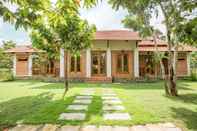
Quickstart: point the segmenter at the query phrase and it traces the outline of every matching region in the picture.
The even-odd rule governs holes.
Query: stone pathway
[[[100,126],[98,127],[93,125],[81,126],[71,126],[65,125],[67,126],[53,125],[49,124],[43,125],[18,125],[15,127],[7,130],[10,131],[183,131],[183,130],[175,126],[174,124],[170,123],[160,123],[158,124],[154,124],[140,125],[129,127],[131,126]]]
[[[104,120],[113,120],[117,121],[117,120],[121,121],[126,120],[131,120],[131,117],[129,113],[125,112],[124,113],[125,108],[122,104],[122,102],[116,95],[113,90],[109,89],[104,89],[102,94],[103,106],[102,110],[104,111],[103,118],[104,116]]]
[[[7,131],[59,131],[182,131],[181,129],[177,127],[172,123],[160,123],[158,124],[154,124],[140,125],[129,127],[131,126],[104,126],[106,125],[98,126],[93,125],[81,126],[77,126],[67,125],[65,126],[48,124],[40,125],[25,125],[21,124],[9,129],[4,129]],[[113,90],[108,89],[104,89],[102,95],[102,100],[103,104],[102,108],[103,114],[103,119],[106,120],[117,121],[131,120],[131,117],[129,113],[125,112],[125,108],[122,104],[122,102],[113,91]],[[68,111],[68,112],[61,113],[58,119],[62,121],[67,120],[76,120],[80,121],[86,119],[86,112],[88,111],[88,107],[92,102],[93,96],[95,92],[94,89],[88,89],[77,95],[71,104],[67,106],[66,110]]]
[[[76,96],[74,100],[71,105],[68,105],[67,110],[69,111],[67,114],[67,112],[60,114],[59,119],[60,120],[79,120],[77,121],[85,120],[86,118],[86,111],[88,111],[88,107],[92,102],[93,96],[95,91],[92,89],[88,89],[90,90],[86,90],[81,93],[79,94],[81,95]],[[79,112],[80,111],[82,112]]]

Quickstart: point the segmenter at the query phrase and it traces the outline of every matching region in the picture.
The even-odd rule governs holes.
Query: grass
[[[26,80],[27,81],[17,80],[19,81],[7,82],[0,82],[0,127],[5,127],[15,125],[16,123],[37,124],[47,123],[62,124],[84,125],[88,124],[103,125],[130,125],[151,123],[166,122],[174,122],[179,126],[186,130],[193,131],[197,131],[197,82],[183,81],[178,82],[179,93],[179,97],[166,97],[164,94],[164,90],[162,87],[162,82],[150,83],[141,83],[119,84],[71,84],[71,88],[68,93],[64,100],[61,99],[63,92],[64,88],[62,83],[43,83],[45,82]],[[102,102],[101,98],[102,90],[107,88],[110,88],[116,92],[119,97],[123,102],[123,104],[126,108],[126,111],[130,113],[133,119],[129,121],[104,121],[102,117]],[[89,89],[93,88],[97,91],[93,98],[93,103],[89,107],[87,114],[86,120],[81,122],[79,121],[59,121],[58,119],[59,115],[63,112],[70,112],[65,108],[70,104],[71,104],[75,96],[85,89]]]

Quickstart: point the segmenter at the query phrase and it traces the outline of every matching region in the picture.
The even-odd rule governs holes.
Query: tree
[[[153,57],[155,65],[155,66],[159,64],[161,68],[161,74],[163,79],[165,79],[166,78],[164,66],[162,61],[165,56],[165,52],[159,52],[158,49],[158,39],[162,38],[163,36],[163,35],[158,29],[154,29],[154,27],[150,25],[150,22],[146,20],[149,20],[145,18],[146,17],[142,15],[138,16],[133,16],[132,14],[128,14],[125,19],[122,21],[125,27],[130,28],[131,28],[135,31],[138,31],[141,37],[145,38],[146,39],[150,39],[146,37],[151,37],[152,41],[153,40],[155,47],[156,50],[154,52]],[[170,95],[169,94],[169,91],[167,86],[167,82],[165,80],[164,85],[166,94]],[[155,75],[156,77],[158,76],[157,71],[155,71]],[[153,66],[148,67],[150,68]]]
[[[73,54],[77,53],[83,49],[89,47],[95,31],[95,26],[89,26],[87,21],[81,19],[78,12],[80,5],[80,0],[59,0],[54,4],[51,3],[50,0],[38,0],[34,1],[28,0],[4,0],[4,2],[0,2],[0,16],[2,16],[4,21],[7,21],[15,25],[16,29],[22,27],[26,29],[31,29],[31,35],[32,41],[34,46],[47,50],[50,57],[56,57],[52,54],[56,55],[58,51],[54,50],[54,47],[60,47],[66,49],[66,54],[69,52]],[[12,11],[6,6],[5,2],[10,2],[16,4],[18,7],[16,11]],[[84,7],[90,7],[96,4],[97,0],[84,0]],[[67,61],[65,64],[65,89],[64,96],[68,90],[67,67]]]
[[[12,41],[3,41],[3,44],[1,48],[0,46],[0,68],[4,68],[11,69],[12,67],[12,62],[11,58],[9,54],[5,53],[5,51],[11,48],[15,47],[16,44]]]
[[[158,17],[159,13],[159,9],[160,10],[164,17],[164,19],[163,23],[166,27],[166,35],[168,46],[168,67],[169,71],[168,76],[165,81],[169,84],[168,85],[169,94],[173,96],[177,96],[178,94],[176,85],[176,81],[175,68],[173,65],[174,62],[176,62],[174,58],[175,53],[174,52],[174,48],[182,41],[179,33],[178,30],[181,26],[186,25],[188,21],[190,21],[193,19],[189,19],[193,14],[192,12],[195,11],[197,2],[193,0],[184,1],[186,0],[175,0],[177,1],[171,0],[164,1],[160,0],[123,0],[125,1],[119,0],[109,0],[109,3],[112,4],[113,8],[118,9],[120,6],[128,10],[130,17],[134,18],[134,20],[136,19],[142,24],[143,30],[138,30],[139,32],[144,31],[148,33],[149,33],[149,26],[147,29],[147,25],[149,25],[153,13],[157,15]],[[185,34],[185,39],[191,36],[190,34]],[[196,17],[194,14],[194,19]]]

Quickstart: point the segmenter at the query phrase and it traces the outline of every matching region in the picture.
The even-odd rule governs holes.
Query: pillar
[[[16,62],[17,58],[16,60],[16,54],[14,54],[13,57],[13,76],[16,76]]]
[[[64,56],[64,49],[61,48],[60,51],[60,78],[64,78],[64,74],[65,76],[64,72],[65,64],[64,59],[65,61]]]
[[[188,52],[187,55],[187,75],[190,76],[191,74],[190,59],[190,52]]]
[[[139,52],[137,46],[134,50],[134,76],[135,78],[139,77]]]
[[[86,51],[86,77],[89,78],[91,77],[91,51],[89,47]]]
[[[110,48],[108,48],[106,53],[107,55],[107,63],[106,61],[107,65],[107,77],[111,77],[111,65],[112,67],[111,62],[111,52]]]
[[[28,76],[32,76],[32,55],[31,53],[28,57]]]

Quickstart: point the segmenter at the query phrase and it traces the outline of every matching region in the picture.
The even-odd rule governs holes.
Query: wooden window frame
[[[129,53],[122,52],[124,53],[118,53],[116,59],[117,63],[116,64],[116,69],[117,73],[122,74],[129,74]],[[120,65],[121,67],[120,68],[122,69],[119,70],[118,64],[119,66],[118,59],[120,56],[121,57],[121,61]],[[125,62],[125,58],[124,60],[125,54],[127,58],[127,68],[125,68],[125,64],[124,66]]]
[[[107,62],[106,64],[107,57],[106,59],[107,55],[105,51],[92,51],[91,55],[92,53],[91,58],[91,72],[92,76],[106,76],[107,67],[106,66]],[[93,73],[93,64],[94,66],[93,61],[93,57],[94,55],[98,55],[99,59],[98,57],[99,60],[101,59],[101,54],[104,53],[105,55],[104,60],[105,58],[105,62],[103,68],[104,66],[104,73],[101,73],[101,63],[100,63],[102,61],[99,61],[99,63],[98,62],[99,68],[98,66],[99,70],[98,68],[99,72],[96,74],[97,73]]]
[[[70,56],[70,71],[71,73],[78,73],[81,72],[81,56]],[[74,65],[72,65],[73,63],[72,63],[72,60],[74,58]],[[74,70],[72,70],[72,67],[75,67],[73,68]],[[79,64],[79,67],[78,67]],[[78,60],[80,60],[78,61]],[[79,62],[79,63],[78,63]]]

